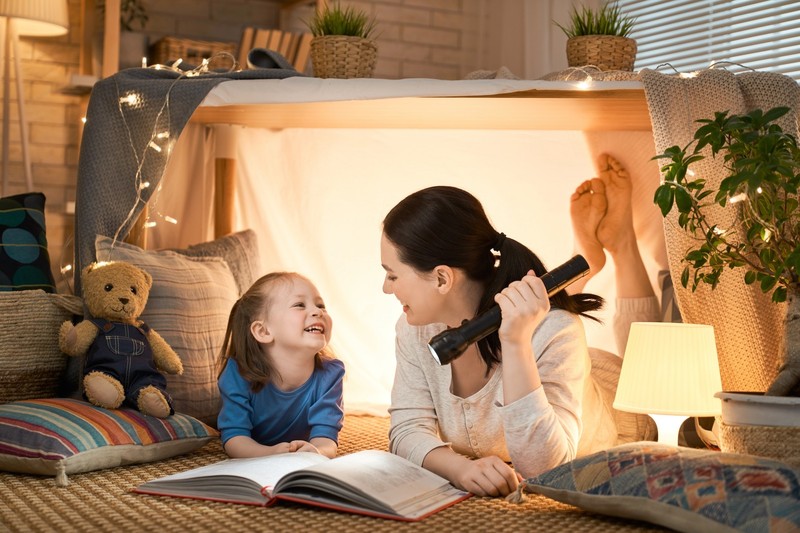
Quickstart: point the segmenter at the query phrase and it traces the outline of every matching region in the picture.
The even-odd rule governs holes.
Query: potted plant
[[[655,158],[670,160],[661,169],[664,183],[656,189],[654,200],[665,217],[675,207],[678,211],[677,224],[694,239],[696,244],[688,249],[683,260],[686,264],[681,276],[681,284],[694,292],[701,283],[716,287],[726,269],[744,269],[744,283],[755,284],[776,303],[787,302],[781,369],[766,391],[766,396],[800,396],[800,259],[800,154],[795,137],[785,132],[774,122],[788,112],[790,108],[782,107],[764,111],[758,109],[742,115],[730,115],[726,112],[718,112],[713,119],[703,119],[691,142],[684,149],[674,145]],[[715,189],[701,176],[695,177],[689,167],[705,157],[701,152],[709,149],[713,157],[722,156],[726,176]],[[720,227],[710,212],[719,212],[719,207],[736,210],[728,227]]]
[[[632,71],[637,51],[636,41],[629,37],[635,23],[635,18],[623,14],[619,5],[607,2],[596,10],[584,6],[579,9],[574,6],[570,16],[570,24],[566,26],[556,23],[567,36],[567,58],[569,67],[594,66],[601,70],[615,70]]]
[[[372,39],[375,28],[375,20],[371,18],[362,10],[349,6],[343,8],[338,1],[321,8],[317,8],[311,20],[306,23],[313,36],[311,43],[311,58],[315,76],[322,78],[356,78],[371,77],[375,66],[377,55],[377,47]]]

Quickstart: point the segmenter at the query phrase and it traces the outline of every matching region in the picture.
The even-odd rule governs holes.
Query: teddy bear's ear
[[[152,288],[152,283],[153,279],[151,275],[146,271],[142,269],[141,271],[143,275],[148,289]]]

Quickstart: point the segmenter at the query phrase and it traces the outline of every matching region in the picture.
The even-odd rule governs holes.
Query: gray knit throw
[[[278,62],[288,68],[268,68],[219,73],[207,73],[188,78],[170,69],[137,68],[124,70],[95,84],[90,98],[80,152],[76,199],[74,292],[81,295],[80,276],[81,269],[95,260],[94,244],[96,235],[125,238],[160,181],[168,159],[168,150],[150,146],[155,134],[169,131],[169,138],[159,138],[157,143],[175,142],[191,115],[212,88],[224,81],[240,79],[279,79],[300,75],[286,63]],[[139,190],[136,183],[149,182],[149,187]],[[141,171],[138,182],[136,178],[139,167]]]

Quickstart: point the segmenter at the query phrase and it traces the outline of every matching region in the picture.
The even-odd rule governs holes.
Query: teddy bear
[[[144,414],[162,418],[173,414],[172,401],[166,390],[166,379],[163,373],[182,374],[183,368],[180,358],[163,338],[138,318],[144,310],[152,284],[152,275],[134,265],[123,261],[94,262],[84,268],[81,274],[84,304],[91,316],[75,325],[69,320],[62,324],[59,333],[59,347],[68,356],[86,356],[83,372],[84,395],[91,403],[104,408],[115,409],[125,403],[135,407]]]

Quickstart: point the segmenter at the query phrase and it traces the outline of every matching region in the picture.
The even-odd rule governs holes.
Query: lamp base
[[[658,442],[663,444],[678,445],[678,438],[680,427],[687,416],[675,415],[651,414],[650,417],[655,421],[658,432]]]

